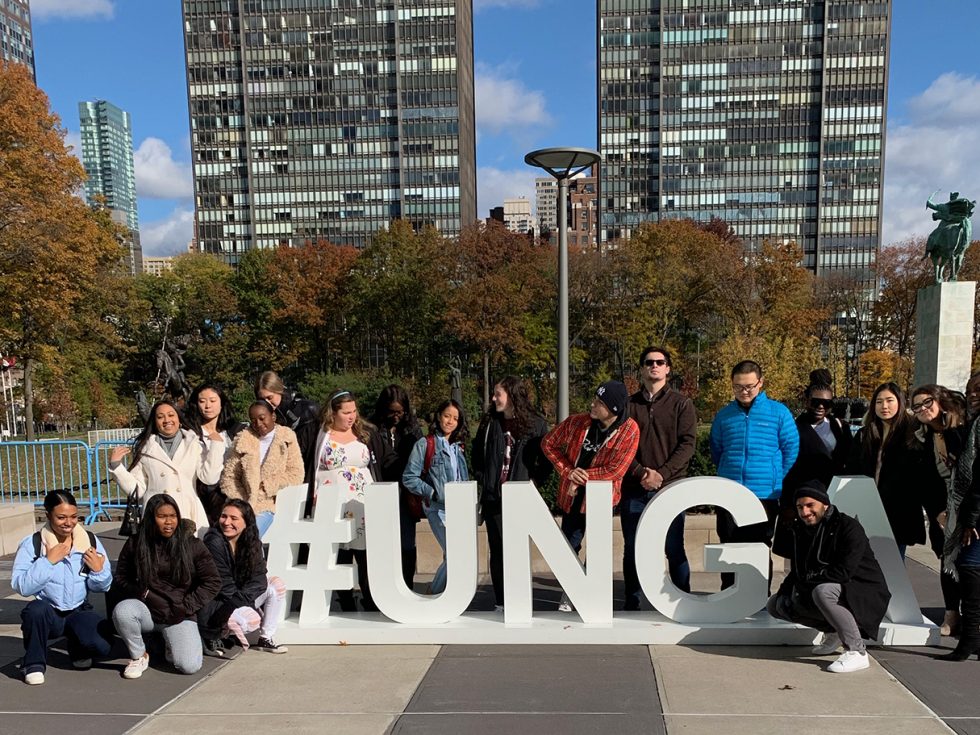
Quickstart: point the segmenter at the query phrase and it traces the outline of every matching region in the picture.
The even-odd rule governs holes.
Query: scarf
[[[88,535],[83,526],[79,523],[74,527],[72,535],[72,552],[85,553],[91,546]],[[48,549],[59,543],[57,537],[51,528],[49,523],[46,522],[40,531],[41,537],[41,556],[46,555]]]

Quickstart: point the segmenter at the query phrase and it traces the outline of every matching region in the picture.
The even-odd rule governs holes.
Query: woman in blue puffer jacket
[[[425,511],[433,534],[443,550],[443,560],[431,583],[430,592],[436,594],[444,592],[446,582],[445,484],[469,480],[464,449],[464,443],[468,433],[462,406],[451,398],[439,405],[427,436],[418,440],[413,448],[401,481],[408,491],[423,498]]]

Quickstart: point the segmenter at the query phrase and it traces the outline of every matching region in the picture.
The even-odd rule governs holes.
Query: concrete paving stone
[[[151,717],[132,732],[141,735],[172,735],[177,732],[186,735],[204,734],[211,735],[240,735],[244,733],[288,733],[292,735],[322,735],[327,732],[345,735],[382,735],[389,731],[395,715],[373,714],[275,713],[268,714],[228,716],[177,715],[165,714]]]
[[[650,660],[644,646],[495,646],[490,650],[469,646],[446,646],[433,663],[407,708],[406,712],[597,713],[659,713],[657,686]]]
[[[170,714],[335,713],[397,714],[403,711],[438,652],[438,646],[292,646],[286,655],[274,655],[250,650],[167,709],[166,714]],[[260,696],[274,685],[271,696]],[[257,696],[242,696],[253,692]]]
[[[740,713],[746,715],[795,715],[813,711],[818,702],[831,703],[836,715],[915,717],[930,715],[930,711],[873,660],[868,670],[845,675],[834,674],[823,670],[834,660],[834,656],[816,657],[809,655],[809,649],[800,647],[676,646],[650,646],[665,715]]]
[[[74,735],[124,735],[140,722],[142,716],[107,715],[91,716],[75,714],[67,715],[58,715],[39,713],[1,713],[0,718],[0,733],[70,733]]]
[[[643,733],[647,735],[658,735],[666,732],[662,717],[653,713],[616,713],[600,714],[584,713],[578,714],[560,713],[533,714],[529,713],[445,714],[405,714],[398,719],[391,730],[391,735],[457,735],[464,732],[468,735],[498,735],[503,732],[512,735],[541,735],[549,733],[559,733],[563,735],[606,735],[610,733]]]
[[[975,658],[964,662],[937,661],[937,656],[944,654],[949,650],[930,647],[883,648],[874,652],[875,659],[917,697],[924,702],[941,717],[980,717],[980,663]],[[950,647],[955,646],[955,639],[947,638],[943,642]]]
[[[811,735],[885,735],[950,735],[947,727],[937,719],[925,717],[919,718],[874,716],[870,717],[852,717],[814,716],[812,706],[793,716],[737,715],[709,716],[702,715],[686,716],[665,715],[667,731],[672,735],[717,735],[722,732],[726,735]]]
[[[980,735],[980,717],[975,718],[964,718],[960,719],[952,718],[945,718],[944,721],[953,731],[959,735]]]

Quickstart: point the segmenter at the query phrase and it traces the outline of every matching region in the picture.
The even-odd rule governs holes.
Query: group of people
[[[259,376],[245,426],[235,420],[228,397],[214,383],[197,387],[184,407],[167,400],[157,402],[133,447],[119,447],[110,454],[110,474],[143,508],[138,531],[128,539],[112,573],[101,542],[79,526],[74,497],[59,490],[44,500],[48,523],[19,547],[12,578],[16,592],[37,598],[23,609],[25,681],[43,683],[48,638],[66,634],[72,664],[83,669],[108,652],[113,626],[130,653],[123,676],[138,678],[149,665],[144,633],[162,632],[165,658],[181,673],[199,670],[203,654],[223,656],[231,643],[277,653],[286,651],[273,640],[286,601],[283,583],[267,574],[261,538],[274,520],[276,494],[285,487],[306,484],[308,516],[325,486],[338,487],[354,534],[338,551],[338,564],[356,564],[361,609],[374,612],[364,530],[364,491],[373,480],[400,483],[402,574],[407,587],[415,588],[417,522],[427,520],[444,555],[427,591],[436,595],[446,588],[446,494],[449,483],[476,479],[488,543],[490,576],[496,610],[504,607],[502,497],[506,482],[530,480],[542,488],[556,472],[562,532],[577,553],[584,539],[588,481],[611,481],[624,535],[625,611],[640,609],[641,598],[634,553],[639,518],[655,494],[686,475],[697,444],[697,418],[692,400],[670,386],[672,355],[666,348],[651,346],[639,356],[640,389],[631,395],[621,381],[600,384],[586,413],[570,416],[552,429],[533,407],[526,382],[511,375],[494,384],[491,401],[471,442],[464,408],[453,399],[438,404],[424,433],[405,388],[392,384],[381,391],[367,419],[351,391],[335,390],[319,408],[288,389],[273,371]],[[909,403],[895,383],[880,385],[858,432],[832,415],[833,389],[826,369],[812,372],[803,411],[795,420],[784,405],[765,396],[762,366],[743,360],[731,372],[733,400],[719,411],[711,425],[710,450],[719,475],[739,482],[760,498],[768,521],[739,527],[722,508],[716,514],[721,542],[763,542],[790,559],[791,571],[766,607],[771,615],[811,626],[827,633],[816,654],[844,653],[829,668],[843,673],[868,667],[864,639],[876,639],[889,599],[888,588],[861,525],[833,507],[826,489],[834,476],[861,473],[874,478],[900,551],[928,540],[943,561],[944,633],[961,635],[949,658],[961,660],[980,650],[980,543],[976,543],[980,495],[973,485],[973,465],[980,442],[980,372],[972,377],[964,395],[933,384],[914,389]],[[664,548],[670,579],[681,591],[691,591],[682,513],[671,521]],[[108,591],[113,602],[110,625],[91,609],[87,593]],[[341,611],[358,610],[354,590],[336,592]],[[722,588],[734,584],[734,575],[722,574]],[[564,595],[558,609],[573,610]]]

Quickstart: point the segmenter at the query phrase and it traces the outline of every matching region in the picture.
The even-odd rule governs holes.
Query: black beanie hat
[[[625,385],[619,381],[608,381],[599,386],[596,392],[595,396],[605,404],[610,411],[618,417],[622,417],[625,413],[628,399],[628,392]]]
[[[826,487],[823,483],[816,479],[812,479],[806,481],[796,488],[794,492],[794,501],[798,501],[801,498],[807,497],[818,501],[826,505],[830,505],[831,503]]]

